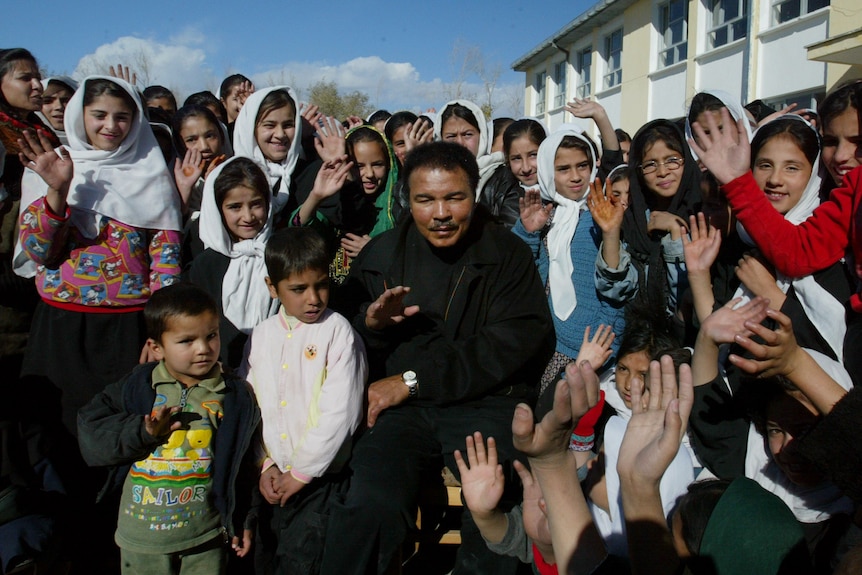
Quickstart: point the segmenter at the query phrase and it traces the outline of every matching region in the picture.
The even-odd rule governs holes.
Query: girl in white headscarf
[[[248,97],[239,113],[234,130],[234,154],[252,159],[260,165],[269,180],[272,193],[273,212],[278,220],[280,214],[288,215],[298,206],[292,189],[294,174],[302,153],[301,138],[302,122],[298,115],[298,101],[294,92],[286,86],[258,90]]]
[[[264,254],[266,243],[272,232],[270,190],[266,176],[258,165],[248,158],[234,157],[219,165],[205,181],[200,220],[200,237],[206,249],[192,261],[186,273],[188,280],[209,292],[220,305],[221,311],[220,331],[221,341],[221,360],[225,364],[236,368],[240,365],[247,336],[255,326],[275,313],[278,308],[278,300],[271,298],[265,282],[266,272]]]
[[[506,167],[503,152],[490,153],[492,136],[489,132],[484,113],[475,103],[467,100],[452,100],[445,105],[435,122],[434,129],[435,139],[447,141],[459,144],[470,150],[476,158],[479,166],[480,178],[476,194],[479,203],[484,204],[499,221],[508,227],[513,226],[518,217],[518,200],[521,195],[518,183]]]
[[[66,76],[58,76],[42,79],[43,90],[42,109],[36,113],[57,135],[62,145],[68,145],[68,139],[65,132],[64,123],[65,110],[72,96],[79,86],[75,80]]]
[[[530,246],[548,293],[557,338],[556,351],[542,378],[542,390],[556,381],[561,369],[576,358],[587,326],[611,325],[618,334],[622,327],[621,306],[614,306],[597,292],[593,277],[596,258],[602,234],[595,225],[586,204],[597,170],[593,144],[587,137],[571,127],[553,133],[541,143],[538,153],[538,179],[541,192],[527,191],[520,211],[520,218],[512,230]]]
[[[177,280],[180,270],[180,239],[181,219],[179,196],[146,117],[138,92],[130,84],[112,77],[93,76],[85,79],[67,106],[64,124],[70,145],[54,150],[46,138],[27,133],[22,154],[44,185],[23,187],[19,238],[22,250],[37,266],[35,280],[42,302],[37,309],[21,375],[44,376],[63,391],[64,422],[74,431],[76,410],[106,385],[126,374],[138,362],[145,339],[142,310],[152,292]]]

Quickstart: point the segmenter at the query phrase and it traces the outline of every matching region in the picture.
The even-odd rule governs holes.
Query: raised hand
[[[772,309],[780,309],[787,297],[781,290],[776,283],[776,279],[772,272],[757,258],[749,254],[745,254],[739,261],[736,270],[736,275],[745,286],[755,295],[770,298]]]
[[[706,218],[703,212],[698,212],[697,217],[693,215],[689,217],[689,234],[682,234],[683,245],[687,272],[709,271],[717,256],[721,245],[721,234],[714,226],[707,225]]]
[[[770,377],[776,375],[790,377],[796,367],[797,352],[801,351],[794,334],[792,322],[788,316],[779,311],[772,309],[766,309],[763,314],[776,321],[777,325],[776,329],[772,330],[760,324],[760,320],[755,319],[745,322],[745,329],[736,336],[734,341],[753,355],[751,359],[733,354],[728,358],[732,363],[747,373],[764,377]],[[763,343],[753,341],[751,336],[757,336]]]
[[[474,516],[486,517],[494,513],[503,494],[505,483],[502,465],[498,461],[496,445],[494,438],[489,436],[487,443],[487,451],[481,433],[477,431],[471,436],[466,437],[466,462],[459,449],[454,452],[455,460],[460,474],[462,491],[467,506]]]
[[[579,99],[577,98],[565,105],[564,109],[569,112],[574,116],[578,118],[594,118],[606,115],[606,109],[598,103],[589,99]]]
[[[137,79],[136,73],[131,72],[130,67],[118,64],[116,70],[113,66],[109,66],[109,70],[108,75],[122,80],[134,86],[136,85]]]
[[[706,126],[702,126],[697,122],[692,123],[692,130],[696,138],[689,140],[690,145],[706,168],[712,173],[720,184],[726,184],[733,180],[746,174],[750,168],[750,146],[744,124],[747,118],[734,122],[727,108],[721,108],[721,129],[711,113],[706,116]]]
[[[644,487],[657,488],[664,473],[676,455],[685,432],[693,402],[693,392],[691,370],[686,363],[679,368],[679,383],[671,356],[663,356],[660,362],[652,361],[650,367],[651,389],[644,389],[642,394],[639,386],[632,389],[632,416],[628,424],[620,449],[617,466],[621,480]]]
[[[526,190],[524,197],[519,198],[519,206],[521,223],[528,233],[533,233],[541,230],[546,226],[554,209],[554,205],[550,203],[543,205],[539,190]]]
[[[317,199],[318,201],[335,195],[343,186],[354,163],[349,161],[346,155],[341,156],[324,162],[317,174],[312,191],[310,195]]]
[[[408,153],[417,146],[422,144],[431,142],[433,139],[433,124],[424,120],[417,120],[416,122],[410,123],[406,126],[404,135],[405,149],[405,154]]]
[[[613,352],[611,346],[615,338],[615,336],[610,325],[600,324],[591,340],[590,337],[591,328],[588,325],[585,329],[583,340],[575,363],[579,364],[584,361],[588,361],[593,366],[600,367],[606,362]]]
[[[340,158],[346,154],[345,128],[335,118],[321,115],[317,120],[314,144],[320,158],[325,162],[331,161]]]
[[[66,199],[74,173],[74,168],[72,160],[65,147],[60,147],[55,150],[45,134],[35,132],[31,130],[24,130],[22,139],[17,140],[20,148],[19,159],[23,165],[37,173],[46,183],[49,187],[46,199],[51,209],[55,214],[64,215],[66,207]]]
[[[587,205],[594,221],[600,228],[605,233],[619,232],[622,225],[623,218],[626,208],[621,202],[612,196],[606,196],[602,193],[600,180],[598,178],[591,185],[591,189],[595,183],[599,182],[597,190],[592,189],[587,200]]]
[[[349,129],[352,129],[356,127],[364,124],[363,119],[359,117],[354,115],[350,115],[345,119],[347,120]]]
[[[174,174],[175,180],[181,199],[183,210],[187,209],[188,201],[194,186],[202,174],[203,162],[200,150],[189,148],[186,152],[181,163],[178,157],[174,163]]]
[[[249,96],[255,92],[255,86],[251,81],[247,80],[241,83],[236,89],[236,94],[241,107],[245,102]]]
[[[301,117],[307,121],[313,126],[315,126],[317,122],[319,116],[322,116],[319,112],[319,106],[314,104],[308,103],[302,106],[301,111]]]
[[[741,298],[735,298],[711,314],[702,322],[700,332],[715,344],[732,343],[738,335],[747,337],[753,334],[748,326],[752,324],[759,324],[767,315],[770,301],[762,297],[756,297],[745,304],[735,309],[734,308],[741,300]]]
[[[568,448],[571,432],[575,425],[599,400],[599,380],[592,366],[587,361],[580,364],[570,363],[566,368],[566,379],[558,382],[555,390],[553,407],[538,424],[534,423],[532,410],[525,404],[517,404],[512,425],[514,447],[529,456],[533,467],[543,466],[546,462],[554,467],[569,456]]]
[[[410,291],[410,287],[402,286],[397,286],[386,290],[367,308],[365,322],[367,328],[378,331],[401,322],[405,319],[419,312],[419,305],[404,306],[404,299]]]
[[[547,512],[541,488],[535,477],[529,469],[519,461],[515,460],[513,465],[521,480],[523,487],[523,499],[522,516],[526,535],[540,548],[544,560],[549,563],[553,563],[551,534],[547,516]]]

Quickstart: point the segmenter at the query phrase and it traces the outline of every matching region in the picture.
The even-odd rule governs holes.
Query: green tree
[[[319,106],[321,113],[342,120],[348,116],[353,115],[363,118],[367,117],[373,110],[369,102],[369,96],[357,90],[342,94],[334,81],[319,80],[308,88],[308,101],[312,104]]]

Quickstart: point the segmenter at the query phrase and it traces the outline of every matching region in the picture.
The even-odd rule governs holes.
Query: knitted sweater
[[[552,300],[549,293],[548,301],[551,308],[556,336],[556,351],[572,358],[576,358],[583,340],[585,328],[589,325],[594,333],[599,324],[608,324],[612,326],[615,333],[620,334],[624,326],[623,307],[602,296],[597,290],[594,279],[595,262],[601,240],[601,232],[595,224],[589,211],[584,210],[581,214],[571,245],[571,255],[574,268],[572,279],[577,297],[577,307],[567,319],[563,320],[554,313]],[[547,285],[550,265],[548,249],[540,232],[528,233],[519,218],[512,231],[526,242],[534,256],[542,282]],[[618,346],[616,340],[613,347],[615,352]]]

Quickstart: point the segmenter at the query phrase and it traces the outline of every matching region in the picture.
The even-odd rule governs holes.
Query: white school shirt
[[[254,327],[246,352],[246,359],[240,372],[252,386],[261,409],[264,454],[284,473],[289,471],[300,481],[306,482],[329,471],[337,471],[349,458],[352,435],[362,419],[363,394],[368,372],[364,345],[347,320],[331,310],[325,310],[318,322],[306,325],[282,311]]]

